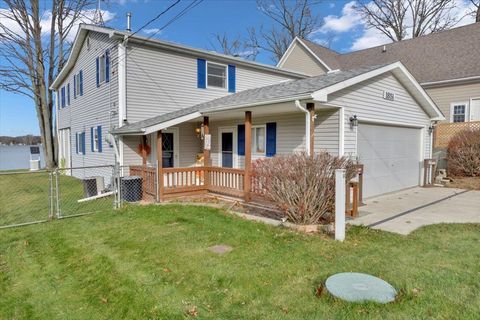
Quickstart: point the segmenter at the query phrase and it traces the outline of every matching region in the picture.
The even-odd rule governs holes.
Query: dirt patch
[[[471,190],[480,190],[480,177],[454,177],[452,182],[446,184],[445,187],[454,188],[466,189]]]

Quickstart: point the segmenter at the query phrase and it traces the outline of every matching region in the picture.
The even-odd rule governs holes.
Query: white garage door
[[[374,196],[418,185],[420,172],[420,129],[359,123],[358,129],[358,154],[360,163],[365,164],[363,197],[369,197]]]

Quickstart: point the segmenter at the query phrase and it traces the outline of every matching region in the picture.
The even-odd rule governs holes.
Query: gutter
[[[311,155],[310,144],[310,114],[308,110],[304,107],[301,104],[299,100],[295,100],[295,104],[297,108],[298,108],[303,112],[305,113],[305,135],[306,139],[305,141],[306,145],[305,147],[307,155]]]

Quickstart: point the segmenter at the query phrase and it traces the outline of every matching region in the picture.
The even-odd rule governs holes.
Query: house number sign
[[[205,134],[204,137],[204,149],[207,150],[211,150],[211,135],[209,134]]]
[[[395,93],[393,92],[387,91],[383,91],[383,98],[390,101],[395,101]]]

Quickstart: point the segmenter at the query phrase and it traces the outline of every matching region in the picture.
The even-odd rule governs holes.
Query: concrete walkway
[[[406,235],[418,228],[425,225],[444,223],[480,223],[480,191],[471,191],[459,189],[435,187],[431,188],[422,188],[418,187],[391,194],[369,199],[365,201],[367,205],[360,207],[360,217],[347,223],[357,225],[363,225],[378,229]]]

